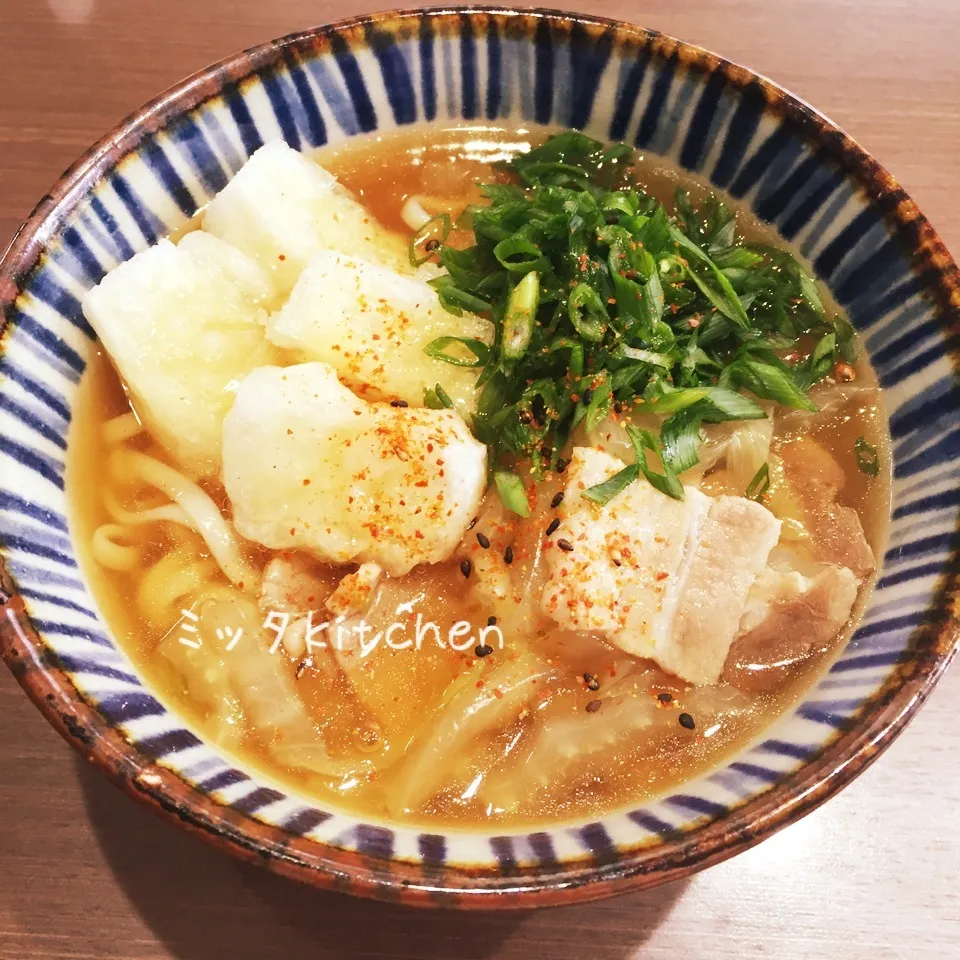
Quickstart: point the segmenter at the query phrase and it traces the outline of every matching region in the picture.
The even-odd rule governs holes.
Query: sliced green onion
[[[665,299],[659,272],[655,268],[642,286],[641,315],[648,325],[652,325],[660,322],[663,316]]]
[[[699,464],[698,450],[700,439],[700,430],[701,414],[697,406],[687,408],[673,415],[662,425],[660,437],[660,453],[665,467],[675,474],[680,474]]]
[[[502,351],[505,359],[516,360],[523,356],[529,345],[538,308],[540,295],[539,276],[534,270],[524,276],[511,292],[503,322],[503,340]]]
[[[568,300],[568,314],[573,327],[585,339],[594,342],[602,340],[609,316],[605,306],[597,292],[588,283],[579,283],[571,291]]]
[[[740,420],[765,419],[767,415],[763,409],[754,401],[739,392],[720,387],[710,387],[708,391],[705,400],[709,408],[705,410],[704,419],[708,422],[718,422]]]
[[[865,437],[859,436],[855,442],[854,448],[858,466],[863,473],[873,477],[877,476],[879,472],[879,456],[877,448],[868,442]]]
[[[751,325],[743,305],[729,280],[710,258],[678,229],[671,227],[671,235],[683,251],[693,255],[693,259],[688,259],[687,273],[705,296],[723,315],[742,328],[749,329]]]
[[[548,347],[548,352],[554,352],[568,348],[570,352],[568,368],[572,376],[577,377],[582,376],[584,365],[584,349],[582,343],[567,337],[560,337],[553,340]]]
[[[625,346],[620,349],[623,356],[629,359],[645,362],[659,367],[668,370],[673,366],[673,362],[671,358],[665,354],[640,348]]]
[[[799,280],[801,295],[810,307],[819,317],[823,317],[824,313],[824,307],[818,291],[815,282],[798,263],[794,260],[796,272]]]
[[[668,415],[684,409],[705,399],[709,395],[710,387],[698,387],[673,390],[669,392],[646,398],[646,408],[649,412],[659,415]]]
[[[637,457],[634,472],[670,496],[683,498],[681,475],[697,463],[701,424],[764,418],[775,403],[815,411],[807,393],[841,359],[851,364],[855,358],[854,331],[845,319],[825,316],[817,282],[789,252],[740,241],[734,213],[714,196],[696,203],[681,189],[676,199],[676,217],[638,185],[630,168],[635,153],[626,144],[611,147],[571,130],[500,166],[515,175],[515,183],[481,186],[484,202],[468,207],[458,225],[473,231],[473,245],[457,250],[441,240],[436,255],[447,274],[431,281],[445,310],[457,315],[467,312],[488,315],[497,330],[494,349],[468,335],[437,338],[426,349],[431,358],[476,370],[479,395],[471,427],[488,448],[494,471],[509,464],[529,483],[549,469],[579,423],[596,430],[614,402],[644,403],[643,410],[663,418],[659,437],[649,431],[633,436]],[[442,215],[420,230],[411,260],[418,263],[428,238],[446,238],[447,222]],[[810,355],[801,363],[787,364],[780,353],[810,342]],[[430,387],[425,402],[443,407],[443,388]],[[876,460],[861,448],[868,471]]]
[[[450,409],[454,407],[453,401],[439,383],[432,388],[426,388],[424,396],[424,405],[430,409]]]
[[[761,398],[773,400],[783,405],[816,413],[818,408],[795,383],[787,372],[774,365],[750,359],[743,359],[738,362],[739,369],[745,373],[744,386]]]
[[[627,466],[606,480],[584,490],[581,496],[601,505],[606,504],[637,479],[640,472],[640,466],[638,462]]]
[[[501,501],[506,508],[524,518],[530,517],[529,505],[526,492],[521,478],[513,471],[500,470],[494,472],[494,479]]]
[[[511,273],[526,274],[531,271],[544,269],[547,265],[546,261],[540,249],[533,242],[515,235],[508,237],[497,244],[493,249],[494,255],[503,267]]]
[[[417,267],[423,264],[433,256],[439,246],[445,242],[452,228],[451,218],[447,213],[441,213],[426,221],[416,232],[411,239],[408,247],[409,259],[412,266]],[[425,255],[421,257],[417,254],[419,249],[425,249]]]
[[[745,496],[749,499],[760,502],[769,488],[770,484],[769,464],[765,461],[758,470],[748,485],[745,492]]]
[[[637,458],[637,465],[647,481],[661,492],[677,500],[684,500],[683,486],[677,478],[670,470],[667,464],[664,464],[664,474],[659,474],[649,466],[646,455],[647,450],[660,454],[661,450],[660,445],[656,437],[647,430],[640,429],[631,424],[626,427],[626,431],[631,441]]]
[[[456,315],[462,315],[462,309],[475,313],[485,313],[490,311],[491,305],[485,300],[458,287],[450,275],[445,275],[427,282],[437,291],[441,304],[447,311]]]
[[[828,359],[832,360],[837,347],[837,337],[834,331],[821,338],[810,358],[810,367],[816,367],[822,361]]]
[[[587,431],[592,432],[609,414],[612,404],[612,394],[610,380],[606,378],[602,382],[592,389],[592,395],[589,403],[586,408],[585,423]]]
[[[449,336],[443,336],[433,340],[426,346],[425,351],[428,356],[456,366],[465,367],[480,367],[486,364],[489,353],[489,346],[480,340],[472,338]],[[459,344],[474,354],[473,358],[451,355],[445,352],[447,348],[454,344]]]

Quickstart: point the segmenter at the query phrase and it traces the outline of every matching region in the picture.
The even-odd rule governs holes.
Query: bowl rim
[[[858,775],[894,740],[934,687],[960,645],[960,622],[950,617],[950,599],[960,587],[960,562],[939,583],[928,620],[914,633],[915,658],[897,667],[871,701],[868,723],[855,722],[795,772],[727,814],[671,840],[634,850],[609,862],[586,859],[549,868],[520,868],[510,873],[453,866],[435,868],[393,860],[386,861],[296,836],[219,804],[131,746],[77,690],[64,670],[42,660],[43,640],[32,625],[13,582],[0,563],[0,654],[31,699],[67,742],[130,796],[236,856],[265,864],[275,872],[328,889],[419,906],[524,908],[586,901],[673,881],[743,851],[817,807]],[[303,30],[235,53],[188,76],[121,121],[66,170],[20,226],[0,261],[0,303],[4,327],[22,284],[37,265],[48,242],[94,184],[151,133],[266,67],[329,45],[333,36],[358,36],[370,25],[392,29],[411,22],[507,17],[528,37],[543,19],[568,31],[574,24],[589,31],[612,31],[615,47],[645,49],[660,60],[673,55],[685,68],[707,74],[720,73],[725,84],[739,90],[753,86],[763,97],[764,107],[792,120],[802,136],[863,189],[910,254],[912,269],[924,277],[945,326],[960,307],[960,272],[935,231],[898,183],[855,141],[822,114],[765,77],[702,48],[624,21],[550,9],[466,4],[366,14]],[[950,354],[955,371],[960,368],[957,354]]]

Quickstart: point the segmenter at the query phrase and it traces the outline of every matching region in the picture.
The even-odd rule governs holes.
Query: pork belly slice
[[[749,591],[779,537],[780,521],[761,505],[736,497],[709,498],[695,488],[686,486],[684,501],[672,500],[641,480],[632,484],[602,507],[582,497],[584,490],[623,469],[623,462],[597,449],[575,448],[570,466],[562,520],[546,553],[549,576],[541,598],[542,611],[568,630],[602,632],[609,641],[631,655],[655,660],[663,668],[694,684],[716,683],[740,624]]]
[[[783,468],[774,465],[770,496],[771,506],[783,517],[794,515],[810,533],[812,557],[818,561],[848,568],[858,577],[865,577],[875,569],[876,561],[856,509],[839,503],[839,497],[846,483],[846,477],[841,466],[829,452],[812,437],[802,436],[781,445],[778,454]]]
[[[851,569],[830,564],[818,565],[805,574],[788,565],[792,559],[779,548],[774,552],[781,555],[758,576],[750,592],[738,635],[730,649],[723,673],[724,680],[746,692],[760,693],[780,686],[802,661],[812,655],[825,652],[835,640],[848,621],[857,598],[860,582]]]
[[[693,553],[682,594],[674,617],[672,633],[657,650],[654,659],[665,669],[694,683],[714,683],[721,674],[733,639],[737,634],[750,590],[778,540],[781,524],[766,507],[742,497],[722,496],[712,501]]]

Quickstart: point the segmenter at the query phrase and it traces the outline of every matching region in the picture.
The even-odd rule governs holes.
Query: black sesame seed
[[[404,408],[408,407],[408,402],[404,400],[400,399],[395,399],[390,402],[391,407]]]
[[[693,717],[689,714],[684,712],[679,715],[678,720],[681,726],[692,731],[696,725]]]
[[[592,691],[599,690],[600,686],[598,678],[594,675],[590,673],[584,673],[583,678],[588,688]]]
[[[566,468],[569,461],[568,461],[560,457],[557,462],[556,471],[558,474],[562,474]]]
[[[525,424],[529,424],[532,422],[533,418],[532,414],[528,411],[525,410],[520,412],[518,416],[521,423]]]
[[[437,250],[440,246],[440,241],[436,238],[430,238],[424,245],[424,250],[431,252]]]
[[[497,618],[494,614],[488,617],[487,625],[491,627],[497,625]]]
[[[472,571],[472,565],[470,559],[463,559],[460,563],[460,569],[463,576],[469,578]]]
[[[512,544],[505,549],[504,554],[504,561],[507,565],[512,564],[514,557],[514,550]]]
[[[489,549],[490,545],[490,541],[486,535],[481,532],[476,533],[476,538],[478,542],[483,549]]]
[[[668,692],[662,692],[658,694],[658,701],[665,703],[669,703],[673,701],[673,695]]]
[[[546,536],[551,536],[558,528],[560,524],[560,518],[555,517],[550,523],[546,529]]]
[[[562,538],[557,541],[557,546],[562,550],[566,552],[571,552],[574,548],[572,544],[567,540]]]
[[[592,713],[596,712],[600,709],[602,705],[602,701],[598,698],[587,703],[586,707],[586,711]]]
[[[481,644],[476,647],[474,652],[477,657],[485,657],[493,653],[493,649],[492,646],[485,644]]]
[[[620,415],[623,411],[623,405],[621,401],[616,401],[613,405],[614,412]]]
[[[585,405],[589,405],[592,399],[593,395],[593,390],[589,389],[584,390],[581,397],[582,403]]]
[[[558,492],[553,497],[550,504],[551,508],[556,509],[562,502],[564,498],[564,492]]]

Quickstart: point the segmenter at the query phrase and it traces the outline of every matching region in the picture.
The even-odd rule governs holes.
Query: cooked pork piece
[[[810,535],[810,545],[816,560],[851,569],[858,578],[866,577],[875,567],[875,558],[866,537],[858,514],[854,509],[838,503],[838,497],[845,484],[844,472],[835,459],[815,440],[809,437],[800,437],[781,445],[778,452],[783,467],[775,472],[775,481],[771,486],[771,507],[781,515],[793,513]],[[784,477],[792,477],[789,484]]]
[[[828,648],[849,618],[861,584],[850,569],[831,565],[822,565],[807,576],[796,570],[769,567],[758,576],[748,598],[747,608],[740,623],[740,634],[731,646],[723,674],[724,679],[745,692],[759,693],[779,687],[800,662],[812,654]]]
[[[584,490],[616,473],[625,465],[613,456],[591,448],[575,448],[570,467],[562,521],[546,554],[550,576],[542,594],[542,610],[569,630],[604,632],[612,643],[634,656],[651,658],[667,670],[694,684],[709,684],[717,681],[746,605],[747,595],[778,539],[781,523],[764,507],[740,497],[710,498],[687,486],[684,501],[672,500],[641,480],[632,484],[602,507],[582,496]]]

